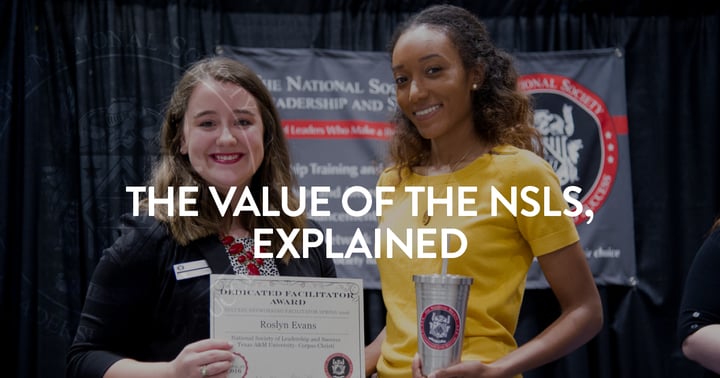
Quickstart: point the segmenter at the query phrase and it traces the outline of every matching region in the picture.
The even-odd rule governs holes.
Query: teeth
[[[215,155],[217,160],[226,161],[228,161],[236,159],[240,156],[236,154],[233,155]]]
[[[440,105],[436,105],[429,108],[419,111],[415,112],[415,115],[419,116],[423,116],[428,114],[440,108]]]

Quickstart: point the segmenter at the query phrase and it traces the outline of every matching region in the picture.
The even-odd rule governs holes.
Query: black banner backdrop
[[[546,159],[554,169],[562,187],[577,186],[583,190],[576,197],[583,205],[584,210],[575,220],[587,258],[597,283],[634,286],[637,282],[635,254],[630,163],[625,87],[624,51],[616,48],[592,50],[517,54],[517,63],[522,74],[518,85],[533,96],[536,127],[542,135]],[[547,284],[536,262],[528,275],[528,288],[548,288]]]
[[[328,241],[333,253],[342,255],[367,243],[367,253],[373,252],[375,223],[374,204],[365,216],[351,216],[340,206],[340,197],[353,186],[363,186],[373,193],[378,175],[386,161],[386,141],[393,131],[387,121],[396,107],[389,57],[387,53],[312,49],[262,49],[220,46],[217,52],[249,65],[259,74],[274,96],[293,154],[293,167],[302,187],[325,186],[330,188],[330,216],[315,219],[332,232]],[[582,189],[576,197],[585,207],[575,221],[597,284],[632,285],[636,283],[631,184],[626,111],[623,52],[618,49],[518,54],[518,66],[523,74],[518,84],[535,98],[535,125],[541,132],[547,160],[552,164],[563,188],[573,185]],[[366,288],[380,288],[374,260],[356,252],[336,260],[339,275],[364,279]],[[548,284],[535,263],[528,277],[527,288],[547,288]],[[353,209],[361,208],[367,203],[356,199]],[[483,246],[469,246],[467,254]],[[543,207],[540,195],[535,197]]]
[[[150,119],[162,113],[174,81],[188,64],[215,51],[217,45],[252,47],[384,51],[394,27],[411,13],[437,1],[206,1],[138,1],[11,0],[0,2],[3,35],[0,56],[0,216],[0,335],[10,347],[0,358],[3,377],[62,377],[66,349],[74,335],[89,277],[102,251],[117,235],[117,218],[130,209],[131,198],[123,188],[142,181],[157,151],[153,135],[160,127]],[[700,369],[681,355],[673,332],[685,273],[713,218],[720,213],[720,71],[720,14],[717,2],[694,0],[678,2],[540,0],[531,2],[442,0],[465,7],[482,18],[498,45],[514,53],[622,48],[626,70],[628,135],[631,160],[632,203],[637,282],[635,286],[600,286],[606,322],[602,332],[585,347],[556,362],[527,373],[524,377],[700,377]],[[551,290],[527,290],[517,335],[521,343],[541,331],[558,312]],[[383,315],[379,289],[366,291],[367,331],[382,328]]]

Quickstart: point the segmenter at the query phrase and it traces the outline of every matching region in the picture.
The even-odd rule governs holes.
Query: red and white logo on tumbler
[[[421,315],[420,326],[422,337],[427,346],[433,349],[440,350],[447,349],[454,345],[458,338],[461,327],[460,322],[460,318],[456,310],[449,306],[442,304],[436,304],[427,307]]]

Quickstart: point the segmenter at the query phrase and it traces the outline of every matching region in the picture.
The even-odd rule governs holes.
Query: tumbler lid
[[[473,277],[459,275],[449,274],[441,275],[443,274],[429,274],[427,275],[413,275],[413,281],[416,283],[446,284],[463,285],[471,285],[473,281]]]

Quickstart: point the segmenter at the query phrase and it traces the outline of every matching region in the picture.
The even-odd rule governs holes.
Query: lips
[[[437,104],[439,105],[434,105],[429,107],[418,110],[413,112],[413,115],[418,118],[421,119],[427,118],[431,116],[440,109],[442,108],[442,104]]]
[[[210,154],[210,156],[216,163],[223,164],[232,164],[238,162],[244,155],[239,153],[235,153],[229,154],[230,153],[226,154]]]

